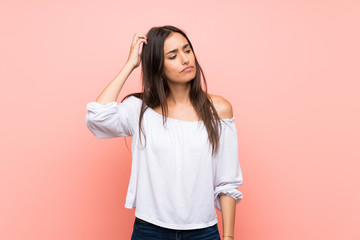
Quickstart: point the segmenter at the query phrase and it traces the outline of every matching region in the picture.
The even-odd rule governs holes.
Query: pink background
[[[70,1],[2,1],[0,8],[1,43],[0,48],[1,109],[0,202],[0,240],[61,240],[130,239],[135,211],[124,208],[126,192],[130,175],[131,157],[123,139],[96,139],[85,125],[86,103],[95,100],[105,86],[115,77],[127,59],[133,35],[137,32],[146,32],[153,26],[172,24],[185,30],[193,44],[198,58],[207,78],[210,93],[223,96],[232,103],[239,137],[239,157],[245,183],[239,188],[245,196],[237,207],[235,236],[237,240],[360,239],[359,174],[360,162],[360,101],[359,97],[360,63],[360,2],[355,0],[237,1],[103,1],[74,0]],[[140,67],[129,78],[119,96],[119,102],[126,94],[140,90]],[[220,233],[222,234],[221,213],[218,212]],[[129,150],[132,138],[126,138]]]

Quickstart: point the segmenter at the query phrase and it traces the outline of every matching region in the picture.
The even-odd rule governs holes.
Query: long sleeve
[[[87,126],[90,131],[98,138],[112,138],[117,137],[130,136],[134,135],[135,130],[138,123],[139,113],[140,112],[141,100],[133,96],[130,96],[123,101],[119,103],[115,102],[111,102],[104,105],[94,101],[87,104],[87,110],[85,120]]]
[[[215,157],[215,169],[214,188],[215,186],[214,195],[214,204],[217,209],[221,211],[221,208],[219,196],[220,194],[224,194],[233,197],[236,201],[237,205],[243,197],[243,194],[237,189],[242,185],[243,181],[242,173],[238,157],[238,143],[237,132],[236,127],[234,122],[235,118],[234,116],[232,119],[224,119],[225,123],[221,123],[222,127],[222,133],[220,137],[220,143],[219,150]]]

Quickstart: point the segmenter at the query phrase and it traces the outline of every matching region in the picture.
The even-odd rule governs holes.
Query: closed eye
[[[190,53],[192,51],[190,49],[186,51],[186,53]],[[168,59],[175,59],[176,55],[173,56]]]

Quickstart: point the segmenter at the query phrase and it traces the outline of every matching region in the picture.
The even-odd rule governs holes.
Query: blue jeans
[[[145,221],[136,217],[134,223],[132,237],[131,235],[131,240],[221,240],[220,235],[218,229],[218,225],[216,224],[212,226],[204,228],[187,230],[180,230],[172,229],[161,227]]]

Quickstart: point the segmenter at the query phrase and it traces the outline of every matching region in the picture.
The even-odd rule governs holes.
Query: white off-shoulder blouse
[[[236,126],[234,122],[235,118],[221,120],[222,131],[219,149],[215,156],[211,156],[211,144],[209,144],[206,128],[202,121],[189,121],[167,118],[167,122],[163,125],[162,115],[150,108],[145,111],[142,122],[146,137],[146,141],[142,133],[142,146],[139,137],[139,117],[142,100],[134,96],[130,96],[122,102],[111,102],[105,105],[95,102],[88,103],[85,121],[89,130],[98,138],[111,138],[125,136],[132,136],[132,159],[131,174],[126,199],[125,208],[135,208],[135,216],[156,225],[167,228],[183,230],[209,227],[217,223],[217,215],[214,207],[221,211],[219,194],[224,194],[233,197],[237,205],[244,196],[237,188],[241,186],[243,182],[242,173],[238,158],[238,142]]]

